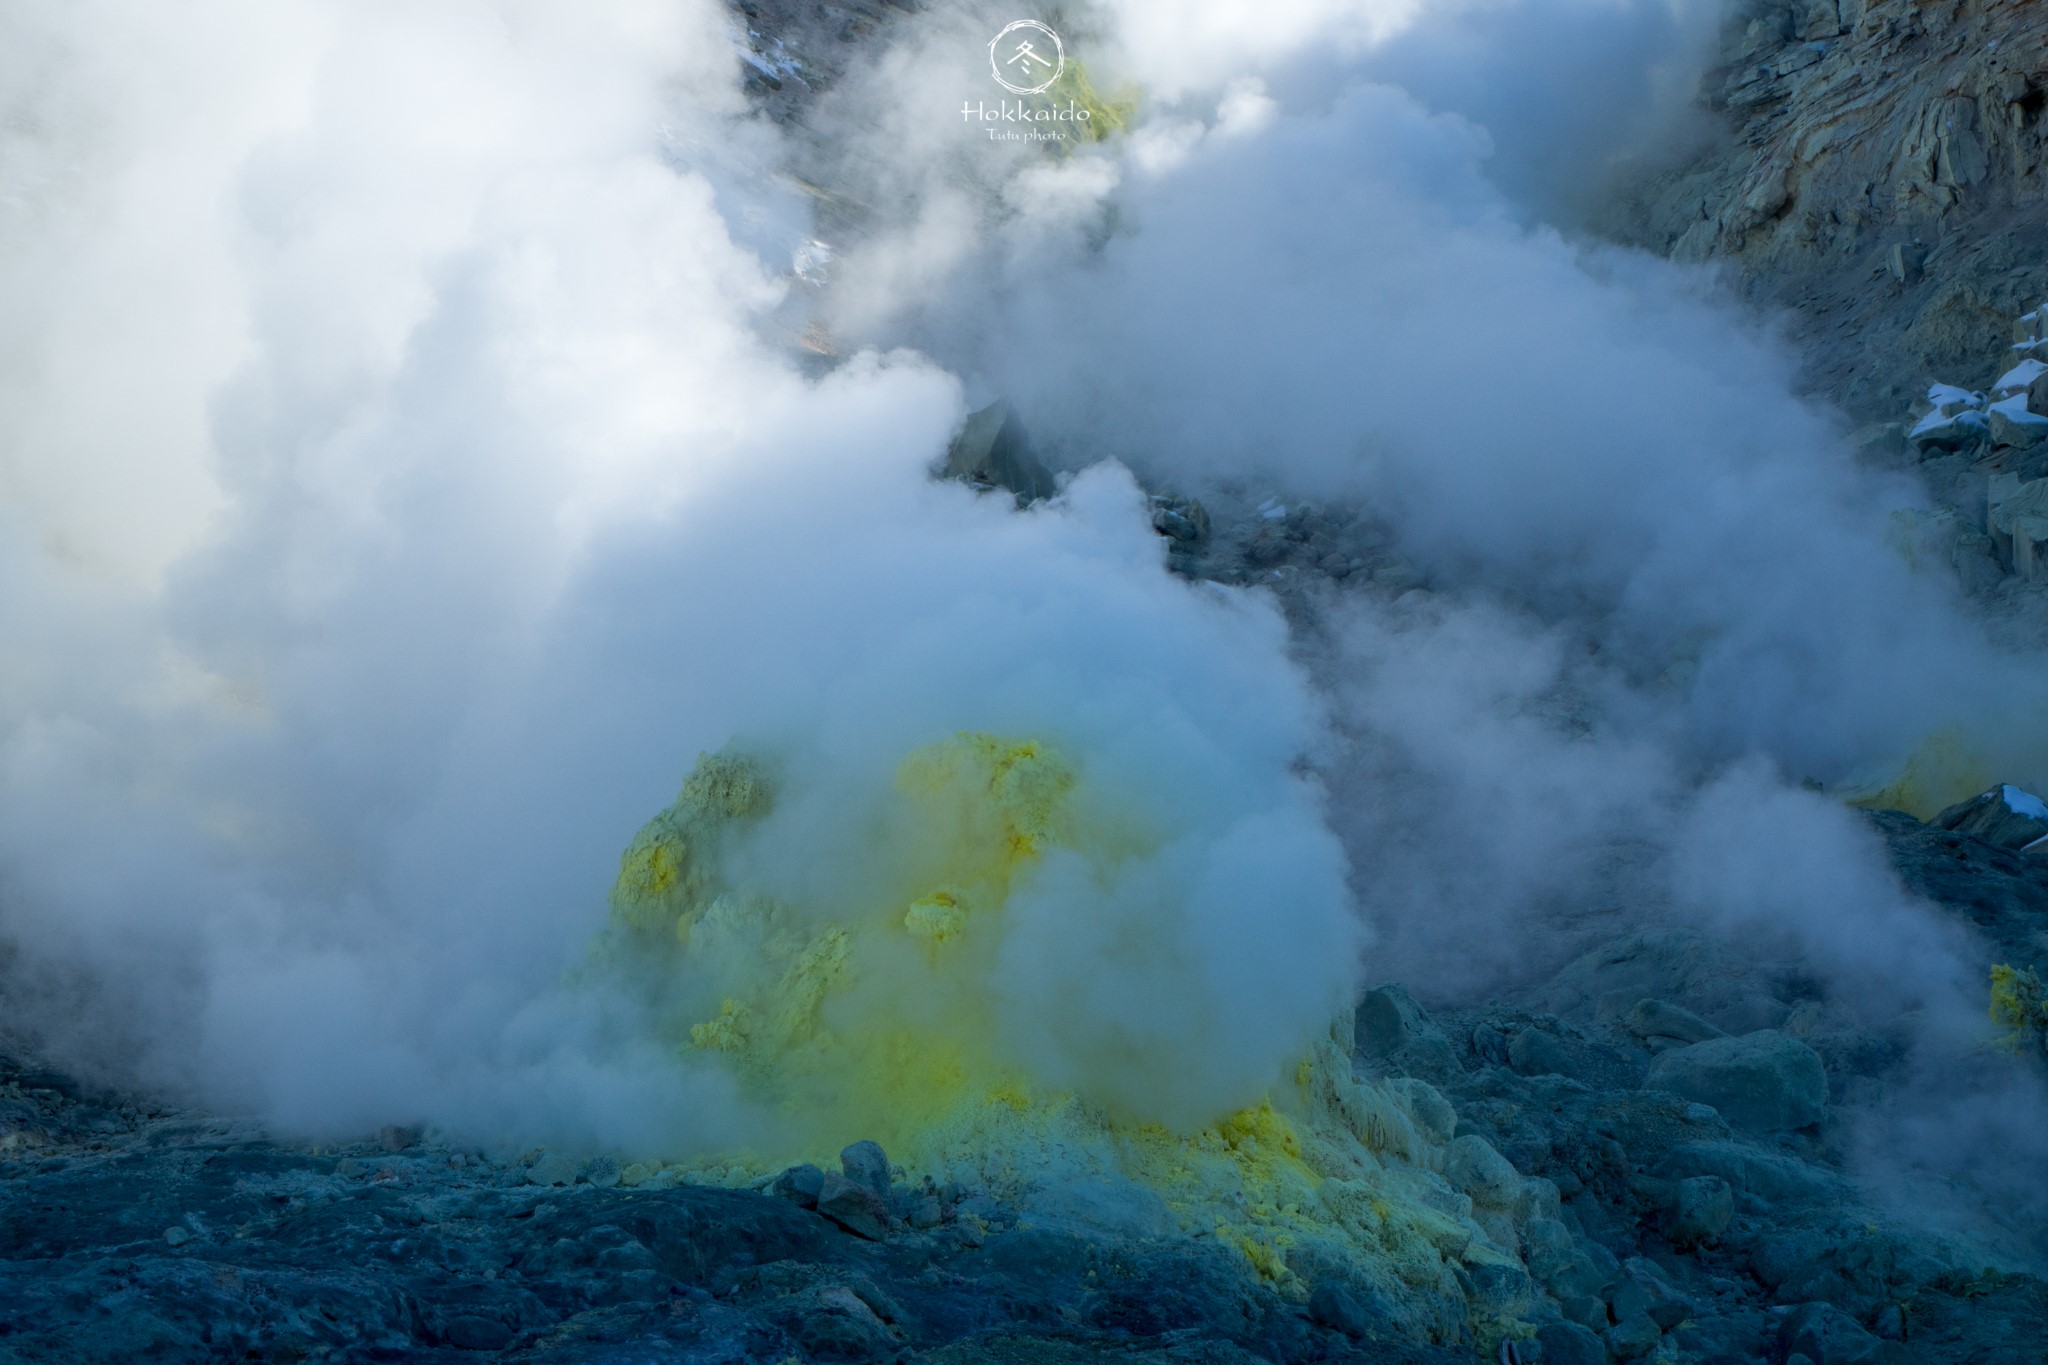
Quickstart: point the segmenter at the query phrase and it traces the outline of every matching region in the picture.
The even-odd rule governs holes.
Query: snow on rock
[[[2048,806],[2038,796],[2010,784],[2004,784],[1942,811],[1933,822],[1937,827],[1974,837],[1997,846],[2016,850],[2028,847],[2048,836]]]
[[[2013,368],[2000,378],[1993,387],[1993,392],[1999,394],[2009,394],[2028,389],[2041,376],[2048,373],[2048,365],[2037,359],[2028,359]]]

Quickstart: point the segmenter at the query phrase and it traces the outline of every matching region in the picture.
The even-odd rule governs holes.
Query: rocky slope
[[[1733,10],[1701,98],[1720,130],[1689,162],[1628,178],[1604,226],[1616,236],[1685,261],[1724,263],[1758,300],[1789,308],[1814,388],[1867,422],[1895,421],[1935,371],[1976,390],[1990,386],[2011,319],[2048,297],[2048,174],[2044,174],[2044,107],[2048,107],[2048,10],[2030,0],[1741,0]]]

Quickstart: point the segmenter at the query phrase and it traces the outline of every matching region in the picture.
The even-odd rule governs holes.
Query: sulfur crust
[[[1862,809],[1902,811],[1924,821],[1932,818],[1942,810],[1991,786],[1990,769],[1984,756],[1957,730],[1945,729],[1929,737],[1912,752],[1898,769],[1879,779],[1853,785],[1841,794],[1848,804]]]
[[[1303,1265],[1342,1262],[1369,1279],[1457,1294],[1454,1265],[1511,1259],[1450,1195],[1439,1174],[1443,1155],[1400,1091],[1355,1080],[1339,1028],[1285,1070],[1266,1100],[1189,1134],[1103,1113],[1066,1092],[1044,1088],[999,1055],[989,987],[1007,897],[1052,849],[1100,861],[1125,853],[1140,836],[1111,822],[1078,819],[1081,775],[1051,744],[964,732],[909,754],[893,784],[921,847],[903,859],[929,881],[903,900],[811,914],[721,882],[719,859],[725,837],[769,813],[773,792],[759,763],[739,755],[705,755],[674,804],[651,820],[627,848],[612,895],[613,951],[648,954],[662,972],[694,983],[704,1007],[676,1029],[679,1048],[728,1067],[747,1094],[782,1120],[783,1148],[722,1157],[717,1178],[742,1183],[797,1160],[822,1161],[851,1139],[875,1138],[908,1169],[942,1180],[961,1179],[1019,1200],[1068,1178],[1123,1180],[1154,1192],[1185,1233],[1216,1238],[1282,1291],[1304,1293]]]

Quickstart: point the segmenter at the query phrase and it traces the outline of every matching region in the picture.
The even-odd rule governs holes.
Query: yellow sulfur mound
[[[744,1180],[798,1160],[824,1161],[851,1140],[874,1138],[909,1170],[970,1183],[1021,1203],[1097,1187],[1118,1219],[1164,1218],[1181,1231],[1234,1248],[1261,1277],[1292,1293],[1338,1266],[1396,1289],[1431,1288],[1422,1301],[1463,1304],[1454,1266],[1511,1257],[1440,1177],[1448,1105],[1419,1081],[1372,1085],[1354,1079],[1342,1028],[1277,1072],[1268,1098],[1191,1133],[1118,1118],[1038,1079],[1002,1030],[1003,947],[1011,900],[1050,856],[1078,859],[1106,881],[1121,858],[1149,853],[1160,841],[1094,806],[1082,772],[1055,747],[1039,741],[965,732],[912,752],[853,824],[866,840],[823,904],[733,883],[739,869],[776,865],[774,796],[759,764],[730,754],[704,756],[676,802],[641,829],[620,864],[609,946],[661,981],[679,1050],[725,1069],[778,1124],[764,1151],[720,1157],[721,1178]],[[1416,1323],[1418,1333],[1449,1340],[1468,1329],[1462,1309],[1456,1319]],[[744,857],[754,835],[770,841],[769,857]],[[1516,1329],[1505,1320],[1482,1326],[1489,1334]]]

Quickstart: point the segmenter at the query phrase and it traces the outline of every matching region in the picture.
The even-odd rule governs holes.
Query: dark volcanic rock
[[[814,1186],[827,1204],[850,1194],[883,1232],[880,1196],[863,1184],[801,1166],[777,1178],[783,1196],[742,1190],[527,1184],[524,1164],[501,1165],[444,1149],[423,1134],[396,1152],[377,1138],[335,1152],[277,1145],[238,1125],[197,1120],[50,1086],[0,1056],[0,1099],[20,1109],[42,1135],[0,1163],[0,1358],[9,1362],[468,1361],[486,1357],[521,1362],[987,1361],[1381,1361],[1447,1365],[1464,1354],[1403,1341],[1386,1306],[1361,1289],[1338,1327],[1258,1279],[1240,1255],[1210,1240],[1030,1229],[990,1196],[976,1196],[992,1236],[942,1221],[923,1232],[895,1224],[885,1241],[866,1240],[798,1202]],[[852,1151],[851,1169],[886,1173],[878,1152]]]
[[[1711,1106],[1739,1127],[1761,1132],[1787,1131],[1816,1125],[1824,1116],[1828,1090],[1824,1066],[1818,1054],[1800,1041],[1776,1030],[1763,1030],[1740,1037],[1713,1039],[1662,1053],[1645,1078],[1645,1087],[1670,1091]]]
[[[2044,807],[2038,797],[2005,784],[1943,810],[1931,823],[1937,828],[1967,835],[2002,848],[2019,850],[2048,835],[2048,807]]]
[[[2048,863],[1956,832],[1941,830],[1898,811],[1872,812],[1870,820],[1886,841],[1895,868],[1909,890],[1941,906],[1983,935],[1996,959],[2027,967],[2048,962]]]

